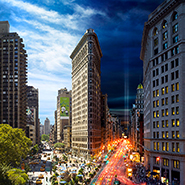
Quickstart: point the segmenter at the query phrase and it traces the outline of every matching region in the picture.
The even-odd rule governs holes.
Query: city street
[[[130,180],[126,178],[126,168],[125,168],[123,155],[125,155],[125,150],[124,151],[125,145],[126,144],[122,143],[118,146],[118,148],[115,154],[114,153],[110,159],[109,158],[109,163],[106,165],[104,169],[98,177],[95,183],[97,185],[110,185],[114,184],[115,179],[116,180],[119,180],[121,184],[121,185],[130,184],[128,185],[132,185],[136,184],[134,183]],[[118,177],[115,177],[116,176]]]
[[[51,176],[50,171],[52,167],[51,164],[52,159],[53,155],[53,151],[47,151],[49,148],[48,144],[45,149],[42,154],[41,160],[38,159],[38,164],[36,164],[30,165],[31,169],[31,172],[28,172],[30,182],[28,184],[30,183],[30,185],[36,185],[36,180],[39,179],[39,175],[43,175],[43,178],[40,178],[41,182],[42,180],[42,185],[49,185],[51,184],[50,181],[49,182]],[[40,171],[42,167],[43,165],[44,167],[44,171]],[[47,154],[45,157],[44,154]]]

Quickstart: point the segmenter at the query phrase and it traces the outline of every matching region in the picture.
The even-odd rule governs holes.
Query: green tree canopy
[[[64,143],[61,143],[59,142],[54,144],[54,148],[64,148],[65,144],[64,146]]]
[[[0,124],[0,161],[5,164],[7,165],[11,165],[15,167],[19,166],[22,159],[26,157],[28,152],[30,151],[30,149],[32,142],[30,139],[25,136],[25,132],[21,129],[16,128],[12,128],[10,125],[6,124]]]
[[[43,134],[41,137],[41,141],[49,141],[49,135]]]
[[[14,185],[25,185],[28,179],[29,179],[27,174],[23,171],[20,169],[15,168],[11,169],[8,171],[7,172],[8,177]]]

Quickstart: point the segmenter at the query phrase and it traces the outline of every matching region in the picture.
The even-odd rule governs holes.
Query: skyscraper
[[[158,173],[160,177],[166,178],[171,183],[178,180],[181,184],[185,184],[185,180],[184,176],[185,172],[185,134],[185,128],[184,124],[185,116],[184,112],[185,108],[184,100],[185,101],[184,93],[185,85],[184,81],[185,75],[185,65],[184,61],[185,55],[185,46],[184,42],[185,38],[184,30],[185,14],[185,2],[182,0],[177,1],[175,0],[167,0],[158,6],[156,10],[149,15],[148,20],[145,24],[143,33],[141,54],[140,57],[143,61],[144,87],[144,134],[145,156],[145,165],[149,167],[151,171]]]
[[[101,144],[101,76],[100,65],[102,54],[97,35],[96,34],[93,29],[88,29],[83,36],[70,56],[72,60],[72,149],[77,152],[84,155],[84,157],[88,156],[89,154],[93,154],[99,151]]]
[[[72,119],[71,108],[71,90],[69,91],[68,92],[67,88],[62,89],[58,90],[57,103],[57,141],[60,142],[58,141],[62,142],[64,140],[64,136],[63,132],[64,126],[69,125],[71,125]]]
[[[40,125],[38,116],[39,114],[39,109],[38,94],[38,89],[37,89],[32,86],[27,86],[27,110],[31,110],[30,111],[35,109],[35,113],[33,118],[35,122],[34,124],[35,126],[35,130],[36,142],[37,144],[40,143]]]
[[[27,56],[26,52],[24,48],[23,39],[16,33],[9,33],[9,25],[8,21],[1,21],[0,24],[0,123],[5,123],[10,125],[15,128],[19,128],[26,129],[26,94],[27,72]]]
[[[50,135],[50,121],[47,117],[46,120],[44,122],[44,134],[48,135],[49,133]]]

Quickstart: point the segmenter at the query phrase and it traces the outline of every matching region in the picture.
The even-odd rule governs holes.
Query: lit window
[[[153,128],[155,128],[155,122],[153,122]]]
[[[166,122],[166,127],[168,127],[168,120],[164,121]]]
[[[173,83],[171,86],[171,91],[174,92],[175,90],[175,85]]]
[[[165,151],[165,144],[166,143],[162,142],[162,150]]]
[[[176,83],[176,90],[179,90],[179,83]]]
[[[179,131],[176,131],[176,138],[179,138]]]
[[[176,160],[173,160],[173,168],[178,168],[179,170],[180,166],[180,161]]]
[[[156,90],[156,95],[159,96],[159,90]]]
[[[165,134],[163,130],[162,134],[162,138],[165,138]]]
[[[156,97],[156,91],[153,91],[153,97]]]
[[[168,131],[166,131],[166,138],[170,137],[169,136]]]
[[[157,150],[159,150],[159,142],[157,142]]]
[[[163,44],[163,50],[168,48],[168,42],[167,42]]]
[[[157,111],[157,117],[159,117],[159,111]]]
[[[164,109],[160,112],[162,113],[162,117],[164,117],[165,113],[164,115]]]
[[[168,116],[168,109],[165,109],[165,115]]]
[[[179,38],[178,35],[173,38],[173,43],[179,42],[178,41]]]
[[[164,166],[168,166],[169,164],[169,160],[164,158],[163,160],[163,164]]]
[[[169,151],[169,143],[167,141],[166,146],[166,151]]]
[[[177,20],[178,16],[178,13],[176,12],[174,12],[172,19],[172,21]]]
[[[166,86],[165,89],[165,93],[168,94],[168,86]]]
[[[176,143],[176,152],[180,152],[179,143]]]
[[[178,116],[179,112],[179,107],[176,107],[176,113]]]
[[[166,20],[164,20],[162,26],[162,27],[164,30],[167,26],[168,25]]]
[[[176,120],[172,119],[172,127],[176,126],[175,125],[175,121]]]
[[[171,103],[173,104],[175,102],[174,97],[173,95],[171,98]]]
[[[154,150],[156,150],[156,142],[152,143],[154,144]]]
[[[163,40],[166,40],[168,37],[168,32],[167,31],[163,33]]]
[[[162,101],[162,107],[165,103],[164,99],[163,98]]]
[[[172,143],[172,152],[175,152],[175,145],[176,144]]]
[[[157,128],[159,128],[159,121],[157,121]]]
[[[154,110],[153,114],[153,117],[156,118],[156,112]]]
[[[172,131],[172,138],[175,138],[175,133],[176,132]]]
[[[165,104],[168,105],[168,98],[165,98]]]
[[[163,96],[165,92],[165,88],[162,88],[161,91],[161,92]]]
[[[157,100],[157,107],[159,107],[159,100]]]
[[[153,101],[153,106],[155,109],[156,105],[156,101]]]
[[[176,126],[179,127],[179,119],[176,119]]]
[[[162,127],[164,128],[165,127],[165,123],[163,119],[162,121]]]

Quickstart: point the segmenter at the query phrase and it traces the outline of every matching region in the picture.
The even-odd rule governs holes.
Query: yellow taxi
[[[50,160],[50,157],[48,157],[47,160]]]
[[[36,184],[42,184],[42,180],[38,179],[36,180]]]
[[[41,173],[38,177],[39,179],[43,179],[44,177],[43,173],[42,175]]]
[[[47,154],[44,154],[44,157],[47,157]]]
[[[45,171],[45,168],[41,167],[40,170],[41,171],[43,171],[41,172]]]

